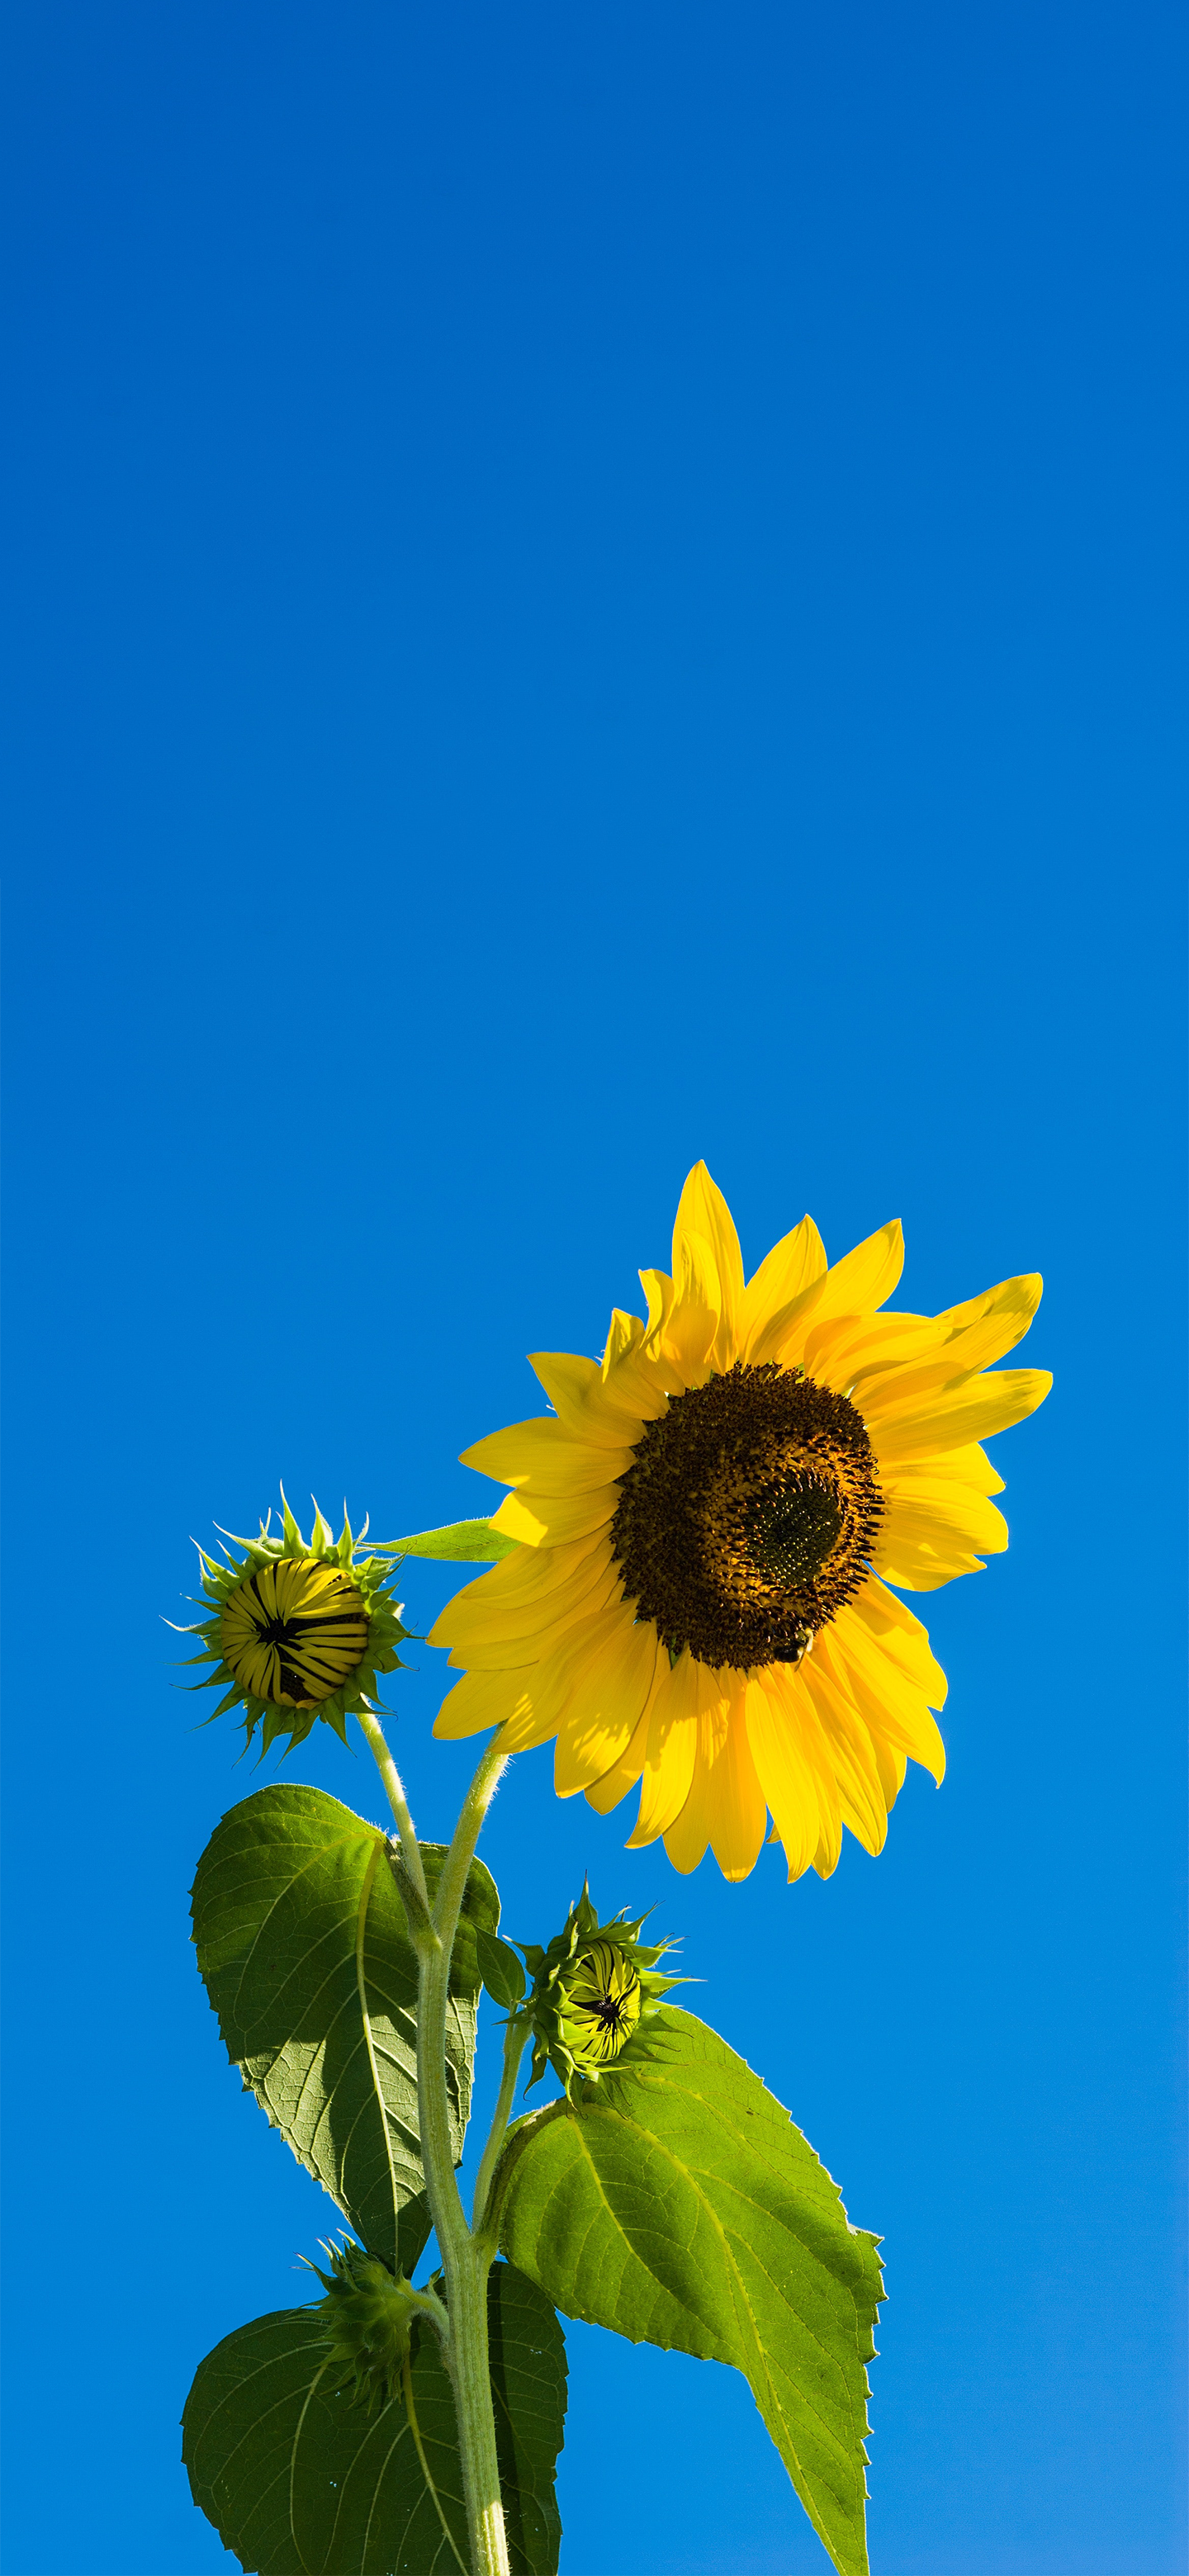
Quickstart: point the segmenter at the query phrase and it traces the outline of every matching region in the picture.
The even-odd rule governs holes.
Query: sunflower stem
[[[495,2245],[475,2238],[467,2224],[455,2175],[445,2071],[445,2048],[451,1957],[469,1871],[485,1815],[505,1763],[496,1739],[485,1750],[468,1791],[440,1877],[431,1923],[410,1926],[420,1965],[417,2042],[420,2137],[429,2204],[442,2260],[450,2327],[446,2356],[453,2387],[474,2576],[509,2576],[489,2367],[487,2285]]]
[[[419,1970],[417,2045],[420,2143],[430,2209],[442,2259],[448,2321],[442,2348],[453,2386],[473,2576],[510,2576],[499,2476],[489,2364],[487,2282],[495,2246],[471,2236],[455,2177],[446,2073],[446,2029],[452,1952],[470,1867],[487,1810],[506,1761],[495,1739],[484,1751],[464,1801],[440,1877],[432,1913],[422,1860],[404,1790],[380,1725],[368,1711],[359,1710],[360,1723],[379,1770],[398,1827],[400,1858],[388,1850],[398,1888],[406,1881],[405,1909]]]
[[[503,2074],[499,2096],[480,2166],[473,2197],[472,2230],[477,2239],[483,2239],[492,2181],[507,2130],[517,2087],[521,2063],[530,2028],[528,2017],[514,2017],[508,2021],[505,2034]]]
[[[360,1709],[357,1713],[360,1725],[376,1763],[396,1822],[406,1868],[428,1915],[429,1897],[420,1850],[402,1782],[378,1720],[368,1710]]]
[[[452,1951],[470,1868],[486,1812],[507,1759],[498,1749],[498,1737],[485,1749],[468,1790],[441,1873],[432,1912],[420,1851],[403,1787],[379,1722],[363,1709],[359,1720],[381,1776],[398,1828],[401,1856],[393,1875],[410,1880],[406,1915],[419,1967],[417,2043],[420,2142],[430,2210],[442,2260],[449,2325],[443,2348],[453,2387],[474,2576],[510,2576],[498,2467],[488,2348],[487,2285],[495,2244],[475,2237],[467,2223],[455,2175],[446,2074],[446,2031]],[[507,2091],[500,2139],[514,2092],[516,2066],[508,2089],[508,2050],[500,2105]],[[488,2167],[486,2152],[480,2178],[486,2198]]]

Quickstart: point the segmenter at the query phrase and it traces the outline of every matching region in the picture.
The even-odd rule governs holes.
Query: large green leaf
[[[800,2132],[746,2064],[697,2018],[665,2005],[651,2027],[665,2035],[661,2060],[578,2105],[552,2104],[513,2130],[497,2181],[500,2247],[565,2313],[643,2341],[732,2364],[742,2371],[814,2527],[843,2576],[861,2576],[867,2565],[865,2534],[866,2369],[882,2282],[874,2236],[850,2228],[837,2188]]]
[[[430,2231],[420,2154],[415,2065],[417,1969],[402,1906],[384,1856],[385,1834],[318,1789],[279,1783],[259,1791],[224,1817],[200,1859],[193,1892],[193,1932],[200,1968],[231,2059],[295,2154],[326,2188],[367,2248],[410,2274]],[[480,1982],[475,1932],[495,1932],[500,1906],[491,1876],[477,1860],[472,1866],[452,1966],[446,2057],[455,2157],[460,2160],[469,2110]],[[444,1859],[441,1846],[421,1846],[431,1891]]]
[[[452,2394],[433,2330],[421,2327],[411,2373],[415,2416],[434,2493],[429,2490],[404,2404],[396,2400],[375,2417],[327,2383],[329,2347],[316,2309],[276,2311],[228,2336],[200,2365],[183,2412],[183,2454],[195,2500],[251,2576],[458,2576],[470,2566]],[[556,2576],[560,2538],[553,2474],[564,2428],[566,2385],[564,2339],[554,2309],[537,2288],[506,2264],[496,2264],[489,2279],[489,2329],[502,2490],[513,2576]]]

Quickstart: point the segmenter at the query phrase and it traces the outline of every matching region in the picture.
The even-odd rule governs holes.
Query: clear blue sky
[[[229,2566],[178,2466],[177,2418],[194,2364],[237,2323],[305,2294],[296,2268],[334,2214],[240,2095],[187,1949],[186,1889],[209,1830],[256,1779],[174,1691],[168,1630],[190,1585],[189,1534],[244,1527],[276,1496],[344,1493],[383,1536],[483,1507],[464,1444],[536,1407],[523,1353],[596,1348],[637,1268],[664,1259],[681,1179],[703,1154],[755,1258],[808,1207],[833,1254],[899,1213],[908,1237],[903,1303],[960,1299],[1021,1267],[1049,1288],[1025,1357],[1057,1372],[1044,1411],[998,1445],[1012,1547],[923,1608],[950,1676],[948,1777],[912,1774],[884,1856],[848,1845],[835,1879],[786,1888],[775,1851],[742,1889],[623,1850],[618,1818],[551,1797],[549,1755],[526,1758],[487,1849],[509,1930],[546,1938],[589,1866],[595,1895],[683,1934],[698,2007],[763,2071],[841,2182],[856,2222],[883,2231],[890,2299],[873,2376],[873,2576],[1180,2576],[1184,20],[1179,8],[1021,1],[441,8],[21,0],[9,13],[8,2576],[199,2576]],[[575,2328],[562,2576],[810,2576],[823,2560],[738,2380]],[[448,1826],[468,1749],[433,1747],[438,1656],[389,1692],[422,1828]],[[377,1814],[371,1775],[324,1731],[289,1766]],[[451,1588],[411,1567],[416,1628]]]

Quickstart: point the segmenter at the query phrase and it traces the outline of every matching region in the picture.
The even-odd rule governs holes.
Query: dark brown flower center
[[[866,1577],[883,1507],[871,1446],[862,1418],[847,1398],[775,1363],[753,1368],[740,1362],[705,1385],[671,1399],[664,1414],[646,1427],[623,1478],[611,1535],[627,1595],[636,1602],[639,1618],[652,1620],[674,1656],[684,1647],[706,1665],[742,1669],[800,1660],[817,1629],[833,1618]]]

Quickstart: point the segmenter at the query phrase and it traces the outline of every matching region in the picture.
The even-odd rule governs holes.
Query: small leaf
[[[552,2104],[512,2130],[494,2185],[501,2249],[567,2314],[649,2343],[732,2364],[743,2373],[810,2519],[842,2576],[866,2576],[865,2505],[866,2362],[874,2356],[872,2330],[883,2285],[874,2236],[850,2228],[836,2186],[788,2115],[741,2059],[697,2018],[666,2004],[652,2026],[665,2035],[665,2056],[630,2082],[607,2077],[577,2105]]]
[[[520,1543],[493,1529],[489,1519],[470,1519],[419,1533],[388,1543],[378,1543],[378,1552],[404,1556],[494,1564],[513,1552]]]
[[[372,2416],[331,2384],[325,2326],[316,2308],[299,2308],[266,2315],[228,2337],[200,2364],[183,2413],[183,2455],[195,2500],[249,2576],[441,2576],[467,2576],[468,2544],[452,2393],[433,2331],[420,2326],[410,2373],[415,2414],[431,2492],[403,2400]],[[489,2276],[489,2325],[497,2442],[512,2576],[556,2576],[561,2531],[554,2495],[554,2470],[565,2424],[566,2370],[563,2334],[551,2304],[525,2277],[500,2262]]]
[[[420,2153],[416,2079],[417,1964],[379,1830],[320,1790],[277,1783],[259,1791],[222,1819],[199,1863],[193,1894],[193,1932],[200,1967],[230,2058],[292,2150],[328,2192],[368,2249],[411,2274],[430,2231]],[[480,1982],[476,1932],[494,1933],[499,1917],[498,1894],[482,1862],[471,1867],[452,1963],[447,2033],[447,2073],[455,2159],[460,2161],[470,2103]],[[431,1893],[445,1857],[441,1846],[420,1847]]]
[[[478,1960],[484,1987],[493,2000],[505,2010],[513,2012],[522,1999],[526,1988],[525,1970],[519,1957],[511,1946],[497,1936],[478,1929],[476,1936]]]

